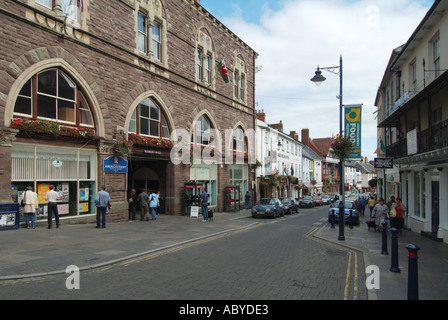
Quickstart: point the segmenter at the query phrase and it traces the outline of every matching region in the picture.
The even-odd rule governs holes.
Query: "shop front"
[[[59,195],[57,202],[59,215],[63,217],[71,217],[96,213],[94,200],[96,187],[97,149],[84,148],[56,147],[44,145],[16,143],[12,145],[11,157],[12,161],[11,196],[13,202],[20,203],[23,193],[27,186],[31,186],[38,196],[39,209],[37,213],[37,220],[47,219],[48,205],[45,196],[51,185],[55,185],[55,190]]]

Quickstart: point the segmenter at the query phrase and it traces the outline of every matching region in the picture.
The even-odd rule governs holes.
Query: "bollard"
[[[352,229],[353,229],[352,216],[352,210],[348,211],[350,212],[349,217],[349,228]]]
[[[390,271],[393,272],[400,273],[400,270],[398,266],[398,234],[397,236],[398,230],[395,228],[391,228],[392,237],[391,242],[391,266]]]
[[[388,255],[387,246],[387,223],[388,222],[384,221],[382,223],[381,221],[382,227],[382,250],[381,254]]]
[[[345,240],[344,230],[345,226],[345,212],[344,201],[340,201],[339,206],[339,233],[338,240]]]
[[[418,264],[417,262],[418,258],[417,254],[420,248],[417,245],[411,244],[405,247],[408,249],[408,300],[419,300],[418,279]]]
[[[332,229],[336,228],[335,227],[335,211],[334,209],[330,210],[332,211],[331,226]]]

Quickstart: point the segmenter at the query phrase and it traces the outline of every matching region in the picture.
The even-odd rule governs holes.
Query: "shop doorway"
[[[136,189],[137,195],[141,193],[144,188],[149,195],[153,191],[160,191],[160,198],[159,200],[160,206],[158,210],[159,213],[165,213],[166,182],[166,165],[162,165],[161,163],[154,163],[154,165],[146,166],[140,166],[131,172],[129,184],[128,189],[129,194],[132,189]]]

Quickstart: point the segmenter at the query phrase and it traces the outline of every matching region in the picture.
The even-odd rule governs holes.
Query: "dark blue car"
[[[283,216],[284,214],[283,207],[279,199],[277,198],[263,198],[254,206],[253,207],[251,212],[253,218],[260,217],[270,217],[274,218],[278,216]]]
[[[354,201],[347,201],[346,199],[345,204],[345,212],[344,219],[345,223],[349,223],[350,209],[352,212],[352,221],[353,225],[359,225],[359,214]],[[335,218],[335,223],[339,223],[339,205],[341,200],[336,200],[330,207],[328,216],[328,220],[331,224],[332,218],[332,214],[334,210]]]

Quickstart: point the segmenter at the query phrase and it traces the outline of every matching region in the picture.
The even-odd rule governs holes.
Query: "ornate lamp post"
[[[339,101],[339,110],[340,132],[340,136],[342,136],[343,130],[343,116],[342,118],[343,110],[342,111],[343,103],[343,94],[342,96],[343,88],[343,66],[342,54],[340,57],[340,65],[332,67],[322,67],[324,68],[318,66],[314,77],[310,79],[313,82],[318,86],[320,86],[322,82],[326,80],[326,79],[322,74],[321,70],[325,70],[334,74],[339,75],[340,81],[340,92],[338,97]],[[344,232],[345,220],[344,222],[345,204],[345,199],[344,176],[344,160],[340,159],[339,165],[340,175],[340,184],[341,200],[339,206],[339,233],[338,240],[345,240]]]

